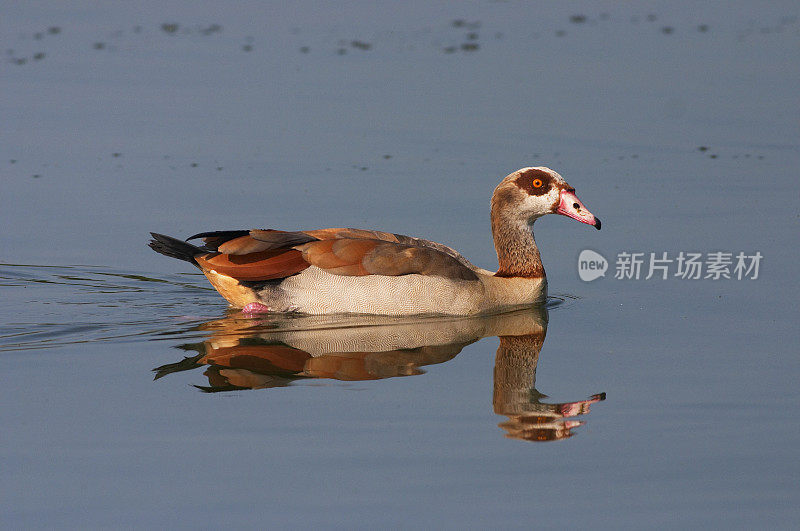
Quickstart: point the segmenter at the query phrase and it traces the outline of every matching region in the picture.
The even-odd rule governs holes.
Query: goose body
[[[223,231],[200,233],[184,241],[154,233],[150,246],[157,252],[194,263],[231,305],[249,312],[297,312],[311,314],[357,313],[365,314],[404,315],[432,313],[459,315],[477,314],[543,301],[547,292],[546,277],[532,231],[534,221],[543,215],[556,212],[600,229],[600,221],[583,206],[574,191],[558,173],[546,167],[528,167],[516,171],[504,178],[496,188],[491,201],[491,224],[499,265],[496,273],[476,267],[453,249],[432,241],[379,231],[341,228],[303,231],[255,230]],[[197,246],[187,242],[201,237],[205,245]]]

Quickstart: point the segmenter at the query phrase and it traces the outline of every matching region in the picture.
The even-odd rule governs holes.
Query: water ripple
[[[220,305],[218,297],[211,288],[206,286],[204,276],[197,274],[175,274],[162,277],[147,276],[133,272],[95,266],[47,266],[1,263],[0,268],[0,292],[5,303],[0,321],[0,351],[11,351],[50,348],[71,344],[104,341],[123,341],[153,335],[193,321],[201,322],[219,314]]]
[[[42,349],[82,343],[139,341],[144,340],[204,339],[209,333],[208,322],[223,317],[236,324],[234,333],[256,328],[263,332],[286,330],[333,329],[354,326],[371,326],[369,317],[337,316],[276,315],[256,321],[236,316],[238,312],[225,308],[225,303],[199,273],[170,274],[158,277],[100,266],[58,266],[0,263],[0,294],[6,303],[0,316],[0,352]],[[549,298],[546,307],[551,311],[572,304],[578,298],[570,295],[556,295]],[[381,318],[380,325],[390,321],[395,324],[422,323],[428,318],[448,321],[448,317],[415,317]]]

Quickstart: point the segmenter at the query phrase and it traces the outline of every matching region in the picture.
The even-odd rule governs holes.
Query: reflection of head
[[[542,442],[565,439],[572,436],[572,428],[580,426],[585,422],[572,420],[570,421],[552,420],[552,418],[520,415],[511,415],[508,420],[497,425],[506,431],[506,437],[515,439]]]
[[[544,328],[538,333],[516,336],[501,336],[495,362],[493,404],[495,413],[508,416],[509,420],[499,424],[509,438],[521,439],[533,441],[546,441],[563,439],[572,436],[572,429],[582,425],[583,421],[567,420],[574,416],[589,413],[589,404],[605,399],[605,395],[596,395],[585,401],[552,404],[540,402],[546,396],[538,392],[535,387],[536,374],[538,359],[545,337],[546,329]]]

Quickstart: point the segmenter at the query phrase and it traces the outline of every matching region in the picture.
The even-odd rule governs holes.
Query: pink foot
[[[271,308],[263,304],[256,302],[248,304],[242,308],[242,312],[248,314],[260,314],[267,313],[271,312]]]

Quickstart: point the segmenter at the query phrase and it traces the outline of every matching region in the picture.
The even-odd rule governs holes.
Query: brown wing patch
[[[358,229],[350,228],[329,228],[307,231],[303,231],[304,234],[319,240],[334,239],[359,239],[376,240],[394,243],[399,243],[408,246],[427,248],[443,253],[452,257],[468,269],[473,269],[472,264],[452,248],[436,242],[419,238],[404,235],[373,230]]]
[[[386,242],[378,245],[374,251],[364,258],[364,267],[373,274],[392,275],[419,274],[465,280],[477,280],[477,275],[454,257],[432,248],[412,246]]]
[[[364,257],[381,244],[378,240],[341,239],[339,240],[334,240],[331,247],[331,250],[335,256],[346,263],[353,263],[362,261]]]
[[[396,276],[410,274],[420,274],[467,280],[477,280],[477,274],[453,257],[435,249],[402,244],[381,240],[337,239],[312,242],[298,247],[303,253],[303,258],[309,263],[323,269],[332,274],[358,276],[373,274],[379,275]]]
[[[206,238],[207,246],[223,254],[208,254],[197,258],[197,262],[203,269],[210,269],[239,280],[266,280],[285,277],[301,271],[312,264],[334,274],[356,276],[374,274],[394,276],[415,273],[470,280],[477,280],[471,264],[453,249],[435,242],[387,232],[349,228],[329,228],[306,231],[281,231],[277,230],[225,231],[199,234],[194,236]],[[293,248],[301,251],[303,255],[289,254]]]
[[[333,274],[352,276],[362,276],[370,274],[363,266],[364,257],[372,251],[380,242],[376,240],[329,239],[306,244],[301,247],[304,260]]]
[[[263,242],[256,240],[250,236],[247,235],[238,237],[221,244],[217,247],[217,251],[229,255],[245,255],[269,250],[269,245]]]
[[[242,255],[209,254],[196,257],[195,259],[202,269],[215,271],[238,280],[255,281],[283,278],[297,273],[309,267],[309,263],[304,260],[302,255],[299,251],[292,249],[263,251]]]

